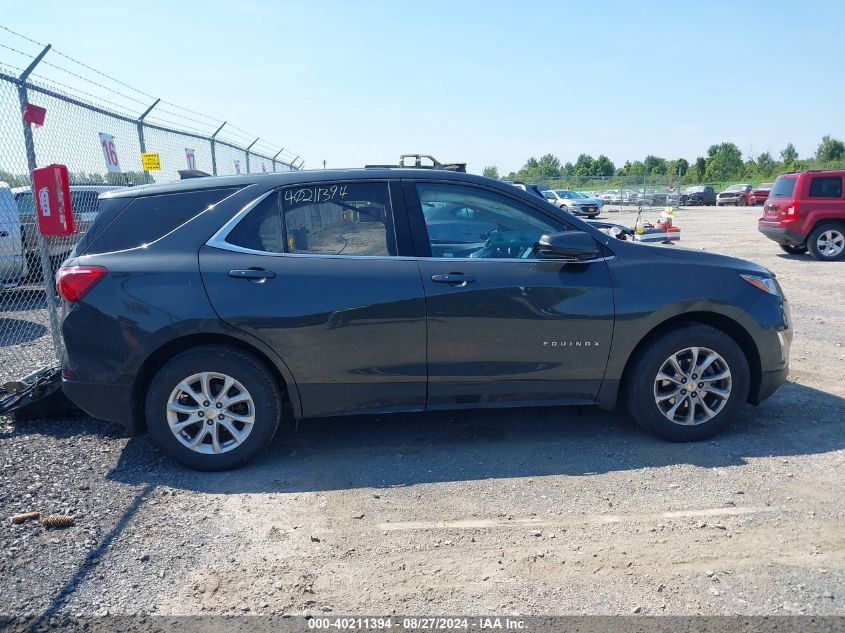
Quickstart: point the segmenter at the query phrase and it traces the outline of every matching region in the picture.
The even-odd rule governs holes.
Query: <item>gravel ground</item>
[[[19,615],[328,613],[341,614],[485,613],[556,614],[845,614],[845,383],[845,263],[821,264],[805,256],[788,256],[756,232],[757,209],[680,210],[681,245],[749,258],[775,270],[792,303],[795,331],[790,382],[759,407],[746,406],[734,425],[715,441],[683,445],[664,443],[613,414],[591,409],[538,409],[364,417],[308,422],[296,434],[280,436],[266,455],[238,472],[205,474],[185,470],[164,459],[146,437],[123,439],[116,427],[86,418],[20,423],[0,418],[0,507],[5,516],[28,510],[72,513],[77,523],[66,529],[44,529],[34,522],[0,527],[0,612]],[[609,219],[632,223],[633,213],[605,213]],[[674,284],[671,271],[654,269]],[[11,318],[28,318],[12,309]]]

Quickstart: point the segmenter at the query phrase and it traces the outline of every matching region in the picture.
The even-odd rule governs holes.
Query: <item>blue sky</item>
[[[2,23],[165,100],[227,120],[305,156],[308,165],[351,166],[395,161],[400,153],[425,152],[447,160],[466,160],[473,172],[493,163],[504,173],[518,168],[528,156],[551,152],[573,162],[579,153],[606,154],[618,164],[650,154],[693,159],[715,142],[733,141],[746,153],[778,152],[791,140],[803,157],[813,153],[823,134],[845,138],[845,1],[683,2],[426,1],[422,2],[260,1],[148,2],[40,2],[36,12],[13,0],[0,0]]]

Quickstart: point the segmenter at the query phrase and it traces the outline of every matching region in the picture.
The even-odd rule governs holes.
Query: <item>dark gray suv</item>
[[[594,404],[612,409],[620,398],[635,420],[671,441],[705,439],[724,427],[745,402],[759,403],[786,380],[791,333],[788,305],[772,273],[750,262],[701,252],[617,240],[514,186],[481,177],[437,169],[381,168],[204,178],[139,187],[103,195],[97,219],[57,275],[57,287],[64,300],[63,389],[69,398],[94,417],[121,422],[132,434],[147,429],[165,452],[190,467],[211,470],[235,468],[269,445],[283,416],[300,419],[351,414],[526,405]],[[655,269],[670,270],[678,283],[667,283]]]

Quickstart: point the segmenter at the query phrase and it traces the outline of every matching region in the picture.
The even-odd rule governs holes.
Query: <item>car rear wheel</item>
[[[162,367],[153,378],[146,396],[146,419],[151,436],[164,453],[190,468],[207,471],[227,470],[241,466],[268,447],[278,428],[282,409],[282,397],[277,380],[267,368],[253,356],[238,349],[223,345],[207,345],[188,350],[176,356]]]
[[[808,249],[806,245],[796,246],[784,244],[779,244],[780,248],[785,252],[794,255],[807,253]]]
[[[820,261],[834,261],[842,259],[845,255],[845,229],[842,225],[834,223],[827,223],[816,227],[810,234],[807,241],[807,245],[810,253],[814,258]]]
[[[730,336],[715,328],[702,324],[691,324],[678,327],[652,341],[639,352],[626,371],[626,382],[623,393],[628,412],[640,425],[671,441],[696,441],[711,437],[725,428],[734,417],[747,398],[750,381],[748,362],[741,348]]]

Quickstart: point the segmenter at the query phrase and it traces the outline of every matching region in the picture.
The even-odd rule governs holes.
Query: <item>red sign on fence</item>
[[[32,173],[33,190],[37,213],[39,230],[42,235],[62,236],[73,235],[76,231],[74,219],[72,212],[69,185],[68,171],[65,165],[53,164],[48,166],[34,169]]]

